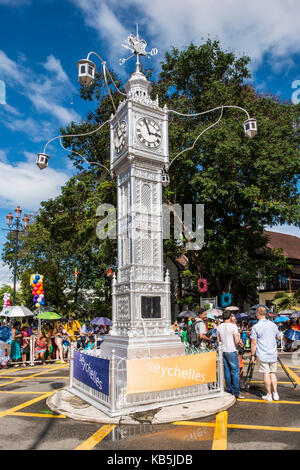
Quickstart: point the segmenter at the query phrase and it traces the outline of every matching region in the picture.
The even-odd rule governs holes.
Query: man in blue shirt
[[[269,401],[279,401],[279,396],[277,392],[277,379],[276,375],[278,354],[277,349],[277,343],[276,339],[280,338],[280,334],[276,324],[266,319],[266,309],[263,307],[258,307],[256,311],[256,315],[258,322],[253,326],[250,338],[251,338],[251,362],[255,363],[256,357],[259,368],[258,371],[264,374],[264,381],[268,395],[263,396],[262,399]],[[273,387],[273,396],[272,398],[271,387]]]
[[[91,324],[89,319],[88,318],[86,322],[82,327],[82,334],[81,338],[82,342],[82,347],[85,348],[85,346],[87,342],[88,341],[85,341],[95,334],[94,328],[92,324]]]

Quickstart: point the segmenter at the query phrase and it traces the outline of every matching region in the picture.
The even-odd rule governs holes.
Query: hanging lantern
[[[257,121],[255,118],[251,118],[244,122],[244,127],[245,133],[248,137],[252,139],[257,133],[258,131],[257,125]]]
[[[169,176],[165,169],[162,172],[162,184],[165,188],[166,187],[169,185],[170,181]]]
[[[87,59],[83,59],[78,62],[78,79],[79,83],[86,87],[87,87],[91,84],[92,84],[95,78],[96,67],[94,63],[91,61]]]
[[[48,166],[48,162],[50,158],[49,156],[43,153],[39,153],[41,154],[38,154],[36,162],[37,165],[41,170],[47,167]]]

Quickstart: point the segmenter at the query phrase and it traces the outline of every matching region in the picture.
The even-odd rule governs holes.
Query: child
[[[47,341],[43,333],[41,333],[36,341],[35,352],[35,356],[36,362],[39,358],[42,360],[42,364],[44,367],[45,363],[45,354],[47,350]]]
[[[70,360],[68,358],[69,345],[69,341],[68,338],[64,337],[63,343],[63,347],[64,359]]]
[[[91,350],[96,348],[96,345],[93,337],[87,337],[86,340],[85,345],[85,349],[87,350]]]

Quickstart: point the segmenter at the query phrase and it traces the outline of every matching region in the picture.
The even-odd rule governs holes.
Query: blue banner
[[[110,361],[105,359],[88,355],[78,351],[74,351],[74,378],[78,380],[88,386],[106,395],[109,395],[109,365]]]

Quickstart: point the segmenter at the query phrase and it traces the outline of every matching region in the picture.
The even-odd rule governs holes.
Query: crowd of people
[[[104,339],[104,335],[110,331],[108,326],[95,326],[88,320],[82,324],[77,320],[71,319],[66,322],[58,321],[44,321],[39,330],[36,324],[22,323],[19,320],[8,324],[6,320],[0,326],[0,367],[4,368],[10,365],[17,367],[21,366],[26,367],[29,360],[32,347],[35,361],[41,361],[44,366],[47,359],[60,363],[66,363],[70,361],[70,357],[71,345],[78,349],[94,349],[100,345]]]
[[[202,323],[200,323],[202,329],[201,333],[205,332],[207,337],[206,341],[203,337],[201,348],[204,347],[209,350],[217,348],[217,329],[223,321],[222,317],[212,320],[207,318],[207,314],[203,317],[204,309],[199,309],[203,311],[203,312],[200,316]],[[300,319],[294,319],[287,322],[281,323],[277,325],[279,331],[283,333],[282,339],[283,345],[283,351],[288,352],[292,352],[300,346],[286,337],[284,333],[291,329],[298,331],[300,331]],[[237,325],[244,348],[250,350],[250,337],[253,326],[257,323],[257,319],[238,321],[235,315],[231,313],[231,321]],[[199,322],[199,315],[198,318],[188,317],[177,320],[173,323],[173,329],[176,335],[177,335],[181,338],[182,342],[188,346],[190,345],[187,338],[187,333],[188,327],[194,323]],[[281,347],[281,337],[277,342],[278,347]]]
[[[217,349],[219,343],[222,343],[225,382],[227,391],[240,399],[244,398],[240,391],[244,386],[244,368],[243,355],[247,349],[252,352],[250,362],[257,362],[259,372],[264,373],[264,381],[267,393],[262,398],[268,401],[279,400],[276,375],[278,351],[283,336],[285,346],[284,351],[294,351],[300,348],[300,341],[292,342],[285,335],[285,331],[293,329],[300,332],[300,320],[293,320],[277,325],[268,318],[267,310],[263,307],[258,307],[256,311],[256,319],[238,322],[236,316],[228,309],[223,312],[222,317],[212,321],[207,318],[207,311],[203,308],[199,309],[197,318],[183,318],[181,322],[175,321],[173,325],[174,332],[188,348],[193,347],[199,352]]]

